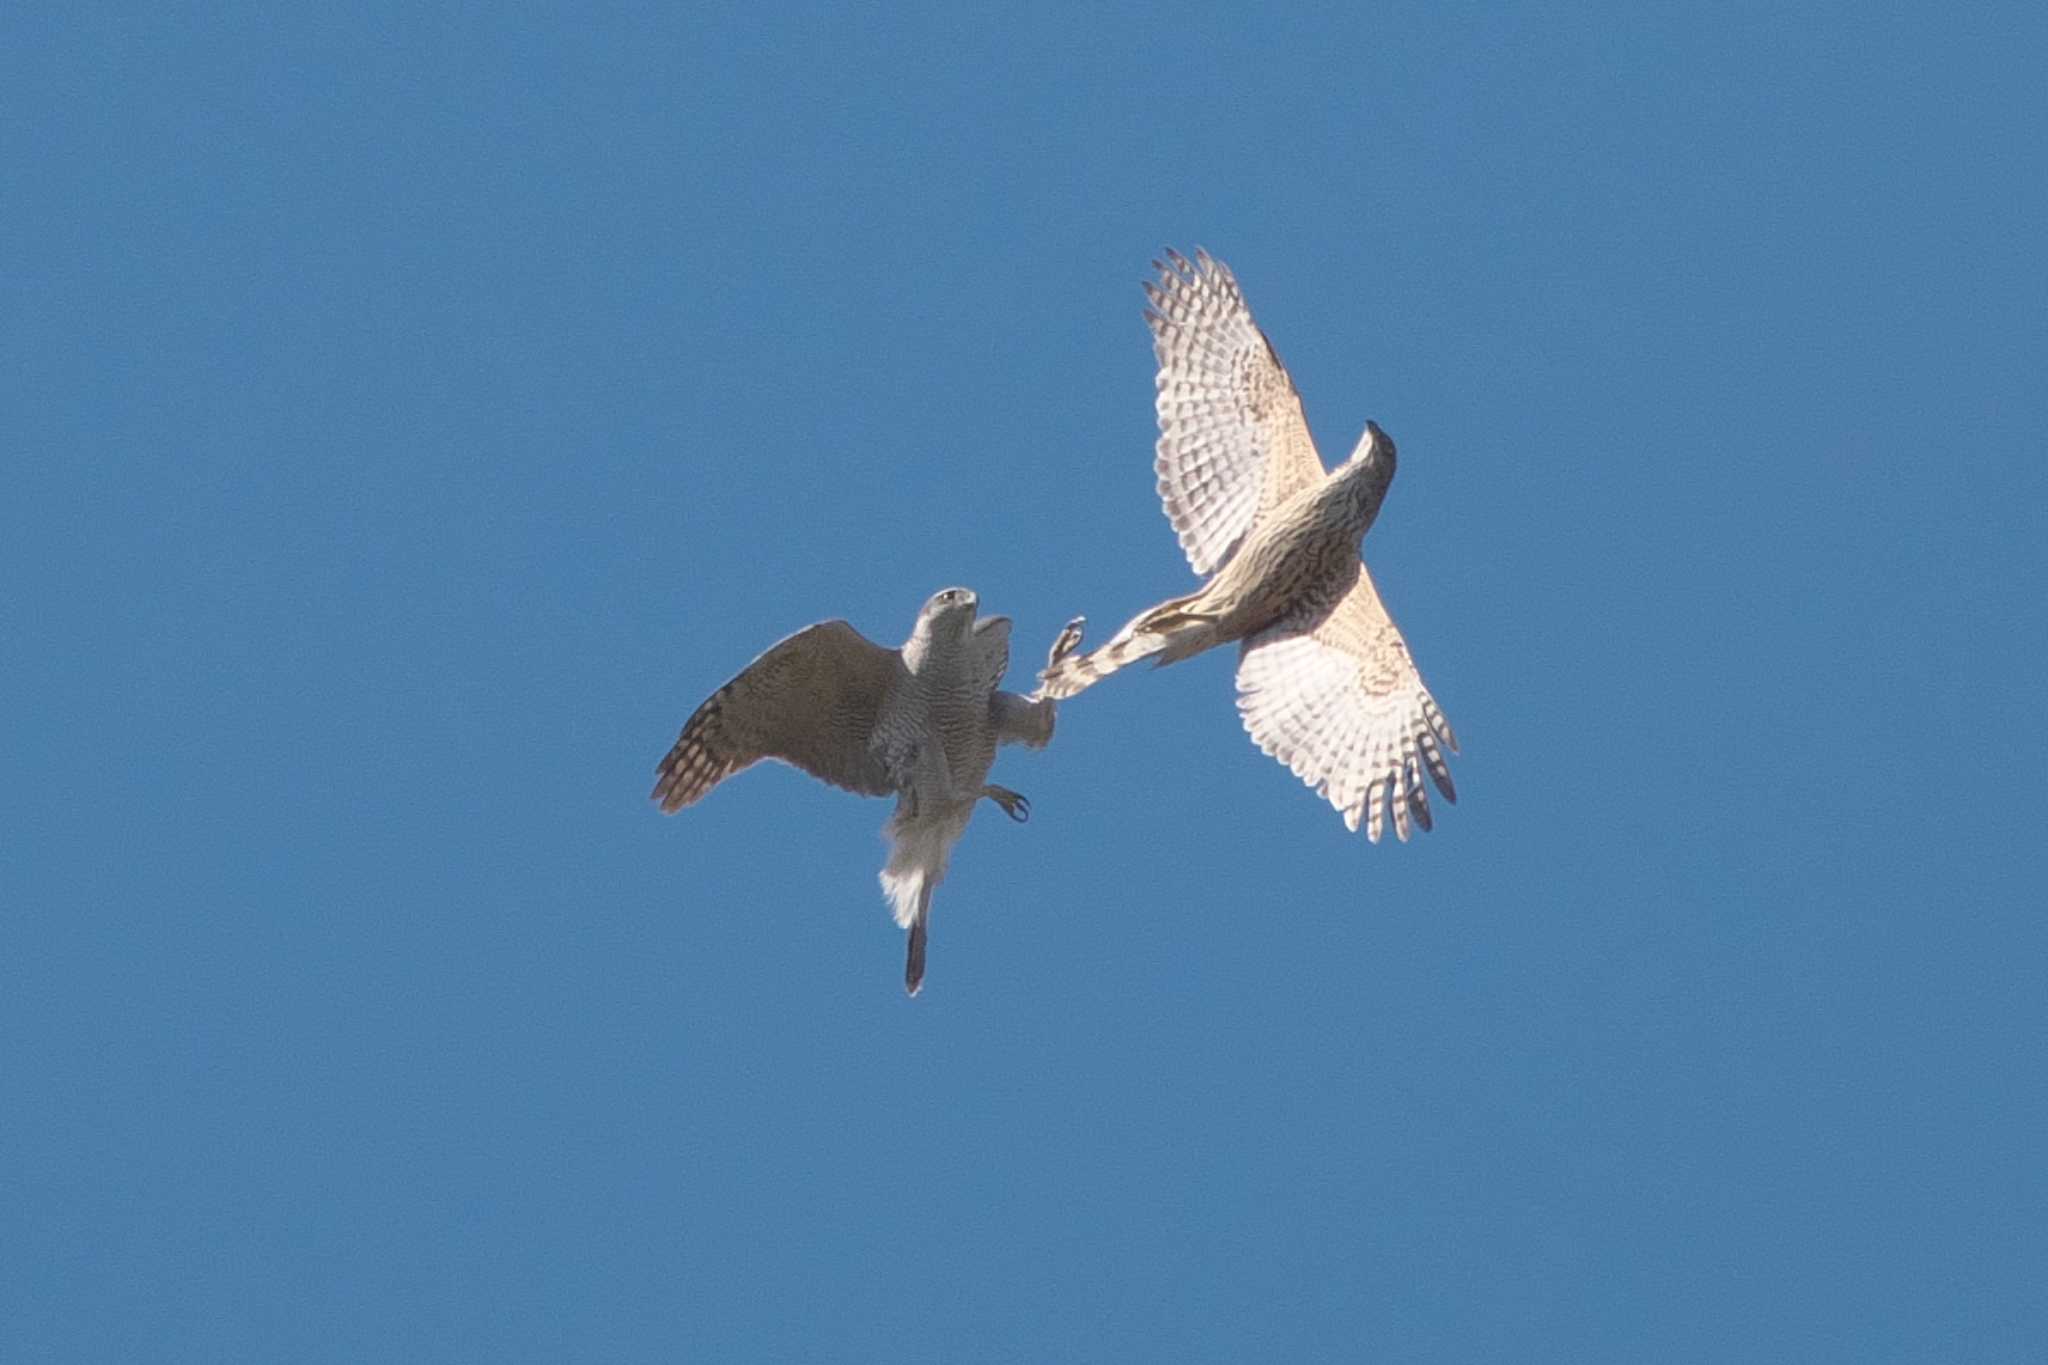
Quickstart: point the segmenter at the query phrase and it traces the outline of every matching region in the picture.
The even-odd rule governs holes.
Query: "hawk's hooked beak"
[[[1007,616],[999,615],[993,615],[977,619],[972,629],[977,634],[999,626],[1008,626],[1012,623]]]

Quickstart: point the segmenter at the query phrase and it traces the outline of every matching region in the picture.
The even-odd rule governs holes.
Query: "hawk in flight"
[[[891,848],[881,879],[899,925],[909,931],[905,987],[914,996],[922,983],[931,893],[946,875],[951,851],[981,798],[993,800],[1020,823],[1030,815],[1026,797],[986,781],[1001,743],[1020,742],[1039,749],[1051,741],[1056,703],[998,690],[1008,665],[1010,620],[1001,616],[977,617],[977,594],[962,587],[939,591],[922,606],[909,640],[898,650],[875,645],[842,619],[812,625],[775,644],[696,709],[660,766],[652,797],[666,814],[696,802],[723,779],[766,757],[789,763],[830,784],[867,796],[897,796],[897,807],[884,828]],[[1048,664],[1054,664],[1079,641],[1078,629],[1070,626],[1053,648]]]
[[[1327,472],[1311,439],[1297,390],[1226,265],[1199,251],[1192,261],[1172,251],[1146,290],[1157,361],[1157,481],[1164,509],[1202,586],[1139,614],[1100,648],[1051,661],[1034,696],[1069,698],[1125,665],[1149,657],[1164,666],[1232,641],[1239,642],[1238,707],[1252,740],[1330,801],[1353,831],[1364,821],[1369,838],[1378,841],[1390,812],[1398,837],[1433,826],[1423,772],[1450,802],[1457,798],[1443,749],[1457,750],[1453,731],[1426,687],[1360,556],[1361,541],[1377,515],[1395,472],[1395,443],[1371,421],[1347,462]]]

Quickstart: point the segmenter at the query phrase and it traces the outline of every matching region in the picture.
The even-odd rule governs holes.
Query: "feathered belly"
[[[958,795],[978,794],[993,766],[996,754],[996,745],[993,724],[989,714],[987,699],[983,698],[974,707],[946,708],[935,717],[936,725],[946,752],[950,779]]]
[[[1359,562],[1355,543],[1321,525],[1281,523],[1243,547],[1205,596],[1217,598],[1229,606],[1222,638],[1233,639],[1256,633],[1281,619],[1334,606],[1358,576]]]

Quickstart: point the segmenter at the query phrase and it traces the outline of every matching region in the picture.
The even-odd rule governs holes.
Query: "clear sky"
[[[2048,930],[2043,926],[2048,392],[2048,21],[2038,5],[1083,7],[478,6],[78,6],[0,19],[0,697],[0,1358],[11,1360],[2040,1360],[2048,1348]],[[1372,846],[1244,738],[1227,654],[1117,678],[1065,707],[1051,750],[1006,750],[993,776],[1034,800],[1028,827],[982,810],[937,900],[926,993],[912,1002],[876,878],[886,808],[764,766],[672,819],[646,803],[655,765],[694,706],[779,635],[831,616],[895,644],[930,591],[964,583],[1017,622],[1017,687],[1071,613],[1107,630],[1191,581],[1152,490],[1152,362],[1137,285],[1161,247],[1203,245],[1231,263],[1297,380],[1328,459],[1375,418],[1400,442],[1401,470],[1366,553],[1465,749],[1435,834]]]

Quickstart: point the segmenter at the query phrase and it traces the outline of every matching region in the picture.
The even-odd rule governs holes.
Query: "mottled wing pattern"
[[[831,784],[867,795],[888,795],[895,789],[869,742],[882,703],[904,669],[898,652],[870,642],[843,619],[808,627],[777,643],[704,702],[684,725],[678,741],[660,765],[652,796],[667,813],[696,802],[722,779],[766,757],[787,762]]]
[[[1150,305],[1146,312],[1158,360],[1156,409],[1160,431],[1155,464],[1163,507],[1195,572],[1207,577],[1227,561],[1263,512],[1325,478],[1294,385],[1270,343],[1255,322],[1229,268],[1198,250],[1193,261],[1169,251],[1166,264],[1154,262],[1160,280],[1145,285]]]
[[[1254,742],[1329,800],[1354,831],[1364,819],[1370,840],[1379,841],[1389,809],[1399,838],[1407,840],[1411,822],[1428,831],[1433,823],[1423,778],[1425,769],[1448,801],[1457,800],[1443,748],[1457,751],[1456,738],[1409,656],[1406,645],[1363,568],[1358,581],[1331,612],[1318,621],[1283,623],[1245,640],[1237,677],[1239,711]]]

